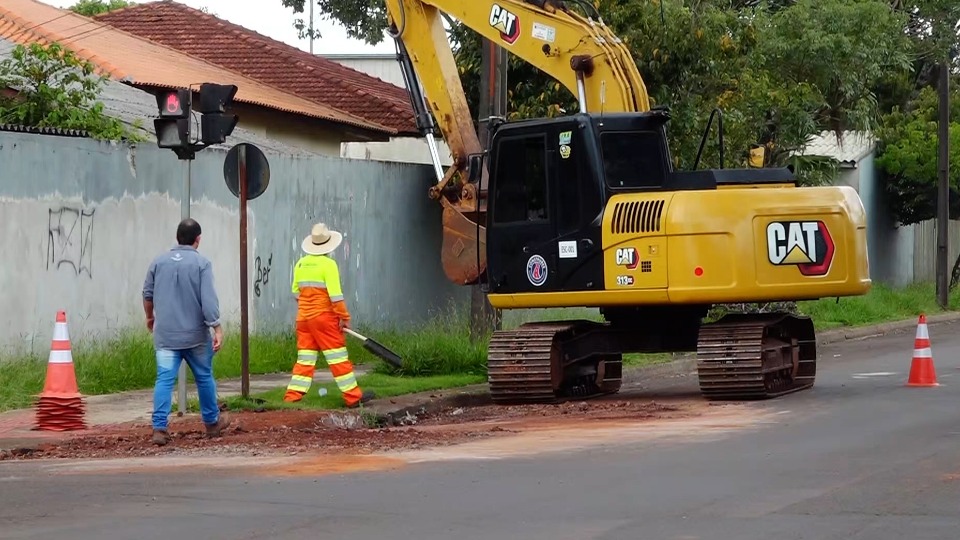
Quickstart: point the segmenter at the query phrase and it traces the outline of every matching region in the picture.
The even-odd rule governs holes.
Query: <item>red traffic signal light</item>
[[[166,98],[165,108],[165,112],[169,114],[182,114],[182,110],[180,98],[174,93],[169,93]]]
[[[160,118],[187,118],[190,116],[191,100],[191,91],[183,89],[172,90],[159,92],[156,97],[159,111]]]

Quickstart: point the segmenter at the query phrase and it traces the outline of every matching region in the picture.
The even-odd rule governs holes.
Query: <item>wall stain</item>
[[[261,284],[266,285],[269,281],[269,275],[272,263],[272,254],[271,252],[265,264],[264,264],[260,256],[256,257],[255,261],[256,279],[254,285],[254,292],[257,297],[261,297]]]
[[[64,266],[69,266],[78,277],[85,272],[92,280],[93,229],[95,209],[87,210],[74,207],[64,207],[57,209],[48,209],[48,219],[46,269],[59,269]]]

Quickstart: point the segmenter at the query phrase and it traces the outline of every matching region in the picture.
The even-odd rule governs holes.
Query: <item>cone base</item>
[[[85,421],[86,408],[84,401],[81,397],[66,397],[59,395],[54,397],[41,395],[35,405],[36,417],[33,429],[37,431],[53,431],[60,432],[85,430],[89,427]]]
[[[919,359],[915,358],[912,363],[910,373],[908,379],[907,386],[914,387],[930,387],[939,386],[933,360],[932,358],[927,358]]]

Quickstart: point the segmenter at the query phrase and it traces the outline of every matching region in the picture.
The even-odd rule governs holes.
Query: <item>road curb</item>
[[[861,327],[833,329],[822,332],[818,338],[818,344],[828,344],[851,340],[882,336],[889,333],[916,327],[920,317]],[[926,316],[928,325],[960,321],[960,312],[945,313]]]
[[[492,403],[486,384],[477,384],[449,390],[445,395],[436,395],[440,392],[433,393],[433,397],[427,397],[422,401],[417,400],[415,404],[381,410],[382,407],[370,407],[371,412],[375,413],[378,426],[395,426],[415,424],[419,418],[437,413],[446,409],[486,405]]]

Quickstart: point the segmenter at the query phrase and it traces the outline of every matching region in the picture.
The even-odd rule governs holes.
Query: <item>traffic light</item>
[[[238,122],[238,115],[225,113],[226,107],[230,105],[238,89],[237,85],[226,85],[210,83],[202,83],[200,87],[198,112],[202,113],[201,122],[201,140],[204,145],[211,145],[225,142],[226,138],[231,134]]]
[[[184,89],[171,90],[158,92],[156,96],[160,117],[154,120],[155,130],[159,148],[186,148],[190,146],[190,132],[191,94],[190,90]]]

